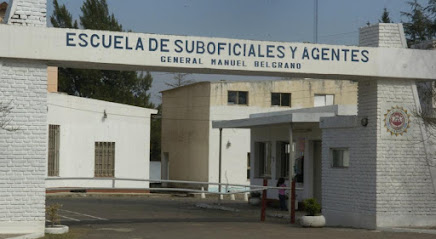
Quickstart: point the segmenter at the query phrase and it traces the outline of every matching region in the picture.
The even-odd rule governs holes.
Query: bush
[[[260,198],[261,194],[260,192],[256,191],[255,192],[251,192],[250,195],[251,197],[255,198],[257,198],[255,197]]]
[[[46,207],[46,212],[48,220],[50,221],[52,226],[54,226],[60,224],[60,218],[58,213],[59,209],[63,206],[61,204],[55,203],[57,204],[53,204]]]
[[[310,198],[303,201],[305,211],[306,211],[308,216],[315,216],[320,215],[321,209],[321,207],[319,203],[314,198]]]

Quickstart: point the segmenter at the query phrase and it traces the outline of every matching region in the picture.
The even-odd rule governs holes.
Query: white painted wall
[[[47,79],[47,67],[45,63],[31,61],[29,60],[17,61],[1,58],[0,63],[0,101],[4,104],[11,102],[12,111],[9,116],[14,127],[19,127],[18,131],[11,132],[0,130],[0,163],[1,167],[0,180],[0,192],[1,196],[0,205],[0,234],[15,234],[32,233],[36,237],[44,235],[45,221],[45,192],[44,181],[46,173],[47,149],[47,117],[46,113],[47,105],[46,83]],[[41,26],[34,30],[43,30],[46,24],[46,0],[27,1],[23,0],[10,0],[6,15],[7,19],[3,19],[3,23],[18,25]],[[0,31],[1,40],[7,36],[16,39],[14,35],[7,35]]]
[[[235,129],[223,129],[222,146],[222,183],[241,184],[250,185],[250,180],[246,178],[247,173],[247,153],[250,152],[250,129]],[[217,120],[226,120],[248,118],[250,114],[268,112],[283,110],[289,110],[289,108],[285,108],[271,107],[267,108],[261,107],[254,107],[234,105],[227,106],[211,106],[210,111],[209,142],[209,182],[218,182],[219,158],[219,129],[212,128],[212,121]],[[208,190],[217,190],[217,187],[211,186]]]
[[[413,116],[413,112],[419,111],[420,107],[415,82],[406,79],[394,81],[380,79],[376,82],[360,81],[358,89],[358,116],[347,121],[341,121],[336,117],[323,119],[320,124],[323,131],[323,178],[322,193],[323,213],[326,217],[327,224],[331,226],[347,226],[369,228],[385,227],[436,226],[436,201],[434,179],[434,162],[426,146],[428,140],[425,136],[426,130],[420,119]],[[400,107],[409,112],[410,118],[409,129],[401,135],[393,135],[388,132],[385,125],[385,116],[392,107]],[[349,148],[350,154],[349,168],[332,168],[329,152],[332,147],[340,147]],[[387,27],[383,24],[376,27],[368,27],[377,33],[383,31],[395,31],[388,34],[382,34],[370,44],[374,46],[378,45],[396,47],[402,47],[398,40],[385,39],[385,36],[399,34],[395,33],[398,29]],[[368,118],[368,124],[365,128],[359,123],[362,118]],[[375,33],[370,31],[364,31],[362,35]],[[426,64],[416,62],[416,66],[426,66]]]
[[[68,177],[94,177],[95,149],[95,142],[115,142],[115,178],[126,178],[149,179],[150,123],[150,115],[158,112],[155,110],[125,105],[55,93],[48,93],[48,124],[60,125],[60,139],[59,178]],[[101,180],[96,181],[80,180],[47,180],[46,187],[111,187],[113,182]],[[115,187],[127,188],[142,187],[148,187],[148,182],[131,182],[117,181]],[[108,118],[102,118],[105,110]]]
[[[161,178],[161,161],[150,161],[150,179],[160,180]]]

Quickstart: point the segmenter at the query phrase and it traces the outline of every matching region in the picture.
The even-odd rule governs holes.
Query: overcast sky
[[[110,10],[123,26],[124,30],[131,30],[135,32],[231,38],[275,41],[298,42],[314,42],[314,0],[107,0]],[[395,22],[407,21],[407,19],[401,16],[401,11],[411,11],[405,0],[319,0],[318,29],[318,42],[327,44],[340,45],[358,45],[358,29],[368,22],[377,23],[386,7],[390,13],[391,19]],[[167,73],[153,72],[154,81],[151,92],[153,102],[160,103],[158,92],[165,89],[165,82],[171,79],[172,75]],[[253,78],[223,75],[202,75],[196,74],[188,77],[197,81],[224,80],[248,80]],[[78,19],[83,0],[58,0],[60,4],[65,4],[75,19]],[[53,12],[52,0],[48,0],[48,16]],[[419,2],[426,6],[427,0],[420,0]],[[271,79],[264,77],[259,77],[254,80]]]

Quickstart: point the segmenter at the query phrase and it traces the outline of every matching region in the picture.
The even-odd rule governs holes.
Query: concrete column
[[[369,228],[388,227],[421,226],[436,226],[436,197],[432,174],[434,170],[434,160],[426,154],[426,140],[421,120],[413,115],[420,107],[415,81],[409,79],[399,80],[371,80],[360,79],[358,87],[358,115],[351,117],[341,117],[325,118],[321,120],[321,127],[323,131],[323,211],[329,225],[337,225]],[[361,44],[366,46],[405,47],[401,26],[397,24],[377,24],[361,29],[360,40]],[[348,148],[350,155],[349,168],[331,168],[331,148]],[[367,126],[361,119],[368,119]]]
[[[2,197],[0,204],[0,233],[35,233],[39,235],[43,235],[45,224],[45,182],[47,162],[47,65],[35,62],[14,61],[0,58],[0,103],[5,104],[10,103],[12,113],[8,116],[11,121],[11,126],[19,130],[13,131],[0,130],[0,163],[1,167],[0,182],[0,189]],[[4,21],[9,24],[46,27],[46,0],[11,0]]]

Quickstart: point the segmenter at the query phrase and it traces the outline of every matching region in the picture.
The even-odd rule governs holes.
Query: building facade
[[[247,118],[250,114],[304,108],[337,104],[356,104],[357,83],[350,81],[321,80],[313,79],[295,79],[290,80],[251,82],[202,82],[173,89],[162,92],[162,177],[174,180],[185,180],[207,182],[218,182],[219,166],[219,129],[212,129],[212,121],[238,119]],[[237,184],[250,184],[250,129],[225,129],[222,133],[222,183]],[[217,190],[216,186],[210,186],[209,191]]]
[[[127,181],[112,181],[111,179],[123,178],[140,179],[149,179],[150,131],[150,122],[151,114],[157,114],[156,110],[78,97],[57,93],[49,93],[47,98],[48,110],[48,165],[46,187],[51,188],[73,187],[78,188],[149,188],[149,182]]]

